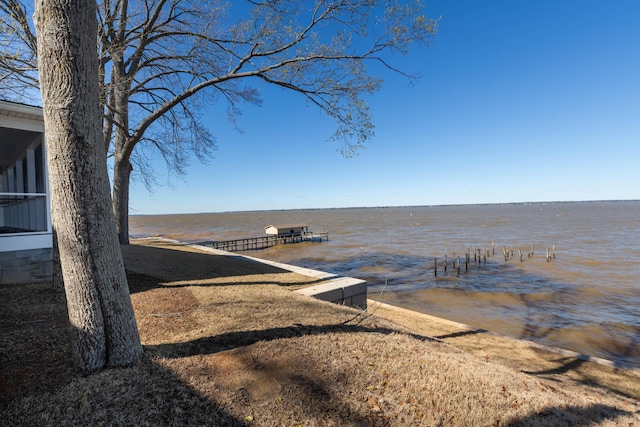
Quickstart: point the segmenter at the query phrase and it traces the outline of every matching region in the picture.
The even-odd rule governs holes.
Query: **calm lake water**
[[[285,245],[248,253],[253,256],[364,279],[368,282],[370,298],[497,332],[612,360],[622,366],[640,367],[640,201],[584,202],[457,206],[403,207],[245,212],[178,215],[132,216],[129,224],[134,237],[157,235],[188,242],[264,236],[264,227],[271,224],[306,223],[312,231],[330,231],[329,242]],[[474,262],[473,253],[489,251],[489,258]],[[458,256],[462,259],[460,276],[450,262]],[[469,269],[465,272],[465,254],[472,253]],[[503,247],[515,255],[505,262]],[[449,262],[446,274],[442,265],[445,254]],[[434,257],[439,261],[437,278],[434,273]],[[553,254],[555,247],[555,258],[547,261],[547,249]]]

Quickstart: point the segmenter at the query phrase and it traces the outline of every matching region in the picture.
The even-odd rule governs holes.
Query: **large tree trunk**
[[[131,153],[127,145],[129,134],[129,96],[131,83],[126,74],[126,69],[123,56],[124,40],[120,43],[115,43],[111,48],[111,54],[113,65],[112,70],[113,74],[112,79],[114,86],[112,95],[115,112],[114,116],[115,128],[113,194],[113,209],[119,241],[121,245],[129,245],[129,226],[128,219],[130,175],[132,171],[132,166],[130,160]]]
[[[132,171],[132,166],[129,160],[121,159],[114,161],[113,194],[113,210],[116,221],[116,225],[119,241],[121,245],[125,245],[129,244],[129,224],[128,219],[129,195],[130,175]]]
[[[131,364],[141,356],[142,352],[111,207],[105,154],[102,142],[98,79],[96,3],[90,0],[37,0],[34,18],[37,30],[39,71],[45,123],[52,210],[52,223],[56,232],[69,316],[74,332],[74,349],[81,369],[88,372],[107,366],[119,366]]]

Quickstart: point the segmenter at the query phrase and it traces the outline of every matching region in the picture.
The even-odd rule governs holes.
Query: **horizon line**
[[[596,200],[535,201],[513,202],[497,202],[475,203],[460,203],[438,204],[414,205],[382,205],[360,206],[330,207],[296,208],[256,209],[219,211],[185,212],[163,213],[153,213],[149,214],[141,213],[130,213],[129,216],[179,215],[193,215],[216,214],[240,213],[263,212],[309,211],[318,210],[362,209],[377,209],[400,208],[420,208],[470,206],[489,206],[512,205],[554,204],[575,203],[608,203],[631,202],[640,202],[640,199],[600,199]]]

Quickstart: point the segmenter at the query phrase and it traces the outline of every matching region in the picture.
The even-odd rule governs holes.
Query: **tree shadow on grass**
[[[165,282],[160,278],[134,272],[128,270],[126,271],[130,294],[134,294],[144,292],[155,289],[170,289],[194,287],[213,287],[236,286],[240,285],[245,286],[258,285],[262,286],[267,285],[276,285],[282,287],[294,289],[315,285],[332,279],[320,279],[314,280],[296,281],[284,283],[276,280],[242,281],[237,280],[238,276],[233,276],[213,282],[201,281],[191,281]]]
[[[540,376],[547,375],[552,375],[565,374],[571,371],[574,371],[580,368],[586,361],[585,359],[571,357],[562,358],[556,361],[560,364],[553,368],[545,370],[537,371],[521,371],[524,373],[531,375],[536,375]]]
[[[222,277],[248,275],[288,273],[289,271],[267,264],[251,260],[241,256],[231,255],[222,255],[184,251],[171,249],[137,245],[126,245],[121,248],[127,271],[161,278],[166,281],[202,280]]]
[[[590,370],[589,363],[596,363],[590,361],[591,357],[584,355],[560,357],[550,360],[555,366],[552,368],[535,371],[523,370],[522,373],[556,381],[556,376],[571,376],[576,382],[590,387],[597,388],[609,391],[618,395],[638,400],[637,375],[633,371],[629,371],[615,367],[610,368],[611,372],[616,372],[616,376],[608,379],[606,375],[602,378]],[[606,370],[609,368],[605,366],[599,369]]]
[[[343,387],[352,371],[345,372],[342,365],[334,366],[327,360],[307,362],[304,348],[299,347],[299,342],[280,343],[276,346],[285,350],[273,354],[271,350],[255,349],[252,345],[281,339],[337,333],[366,333],[385,334],[399,333],[394,329],[362,326],[355,317],[346,322],[326,325],[295,325],[258,330],[231,332],[180,343],[170,343],[145,346],[145,353],[170,365],[185,360],[191,360],[196,367],[186,370],[185,375],[190,376],[201,371],[213,357],[214,363],[228,371],[227,375],[241,378],[240,382],[218,377],[216,381],[224,390],[249,408],[254,408],[260,417],[261,405],[270,406],[284,404],[283,410],[291,420],[301,417],[302,422],[292,425],[304,425],[308,422],[324,425],[356,425],[366,427],[373,426],[394,425],[393,421],[381,417],[381,411],[368,411],[360,401],[354,403],[351,391]],[[276,387],[261,398],[256,396],[257,383],[265,387],[275,383]],[[431,341],[428,337],[408,334],[418,340]],[[226,364],[219,361],[233,359],[237,364]],[[367,369],[366,364],[351,369]],[[338,353],[335,357],[343,357]]]
[[[57,399],[64,398],[66,407],[75,404],[75,409],[64,414],[64,421],[58,424],[75,425],[155,425],[159,426],[192,425],[245,426],[249,424],[226,412],[220,404],[204,395],[175,374],[172,370],[161,365],[146,355],[133,366],[127,368],[109,369],[76,381],[69,387],[56,394]]]
[[[53,289],[48,283],[25,285],[0,285],[0,329],[2,333],[0,349],[0,412],[3,425],[200,425],[243,426],[248,424],[230,415],[217,404],[186,384],[169,370],[145,355],[141,361],[128,368],[108,369],[84,377],[74,366],[70,342],[70,329],[64,293]]]
[[[143,359],[131,367],[106,369],[86,377],[75,375],[63,386],[44,392],[27,394],[28,399],[17,399],[5,402],[4,408],[1,404],[4,425],[115,425],[192,425],[245,426],[249,424],[226,412],[216,401],[207,397],[176,376],[171,370],[160,365],[145,355]]]
[[[299,324],[262,330],[257,330],[230,332],[209,337],[205,337],[186,342],[151,345],[144,346],[146,351],[159,357],[170,358],[177,358],[201,355],[213,354],[251,345],[259,342],[298,337],[334,333],[374,333],[388,335],[401,332],[395,329],[380,327],[371,327],[343,322],[338,324],[318,325],[305,325]],[[406,333],[406,335],[421,341],[437,341],[432,338],[416,334]]]
[[[271,284],[288,287],[310,286],[328,279],[323,279],[287,282],[280,281],[266,280],[269,275],[287,274],[291,271],[235,255],[221,255],[192,252],[186,252],[178,250],[134,245],[122,246],[129,285],[130,293],[142,292],[153,289],[167,287],[212,286],[250,285],[254,284],[263,285]],[[249,276],[264,276],[266,281],[250,282],[242,278]]]
[[[465,336],[480,334],[488,333],[490,331],[483,329],[473,329],[471,330],[467,330],[433,337],[440,340],[444,340],[453,338],[457,338]]]
[[[533,427],[546,426],[569,426],[576,427],[598,425],[606,421],[613,421],[621,417],[634,415],[633,413],[616,408],[608,405],[600,404],[594,404],[587,407],[574,406],[560,407],[547,407],[529,416],[517,419],[507,424],[508,427],[525,427],[529,426]]]
[[[10,396],[2,395],[0,406],[3,422],[9,425],[201,425],[244,426],[255,424],[225,410],[225,390],[215,390],[215,381],[210,382],[211,389],[202,392],[175,373],[174,368],[195,362],[193,369],[204,369],[190,356],[209,354],[251,345],[266,340],[336,332],[389,334],[399,332],[393,329],[371,327],[358,324],[359,316],[347,322],[320,326],[299,324],[263,330],[233,332],[182,343],[145,346],[147,353],[140,362],[130,368],[108,369],[84,378],[69,366],[56,373],[49,370],[53,354],[65,368],[71,361],[67,335],[69,326],[65,316],[64,296],[43,284],[18,288],[0,288],[0,308],[4,344],[11,341],[27,343],[23,346],[3,347],[0,376],[6,379],[9,348],[16,352],[12,364],[26,371],[16,371],[11,375],[20,376],[29,369],[34,373],[33,382],[21,386],[19,391]],[[299,393],[315,404],[304,409],[307,419],[337,421],[366,426],[385,424],[385,420],[376,420],[374,413],[351,407],[348,400],[335,390],[329,379],[299,370],[277,374],[283,362],[272,370],[278,378],[282,378],[295,386],[291,393]],[[513,421],[512,425],[534,425],[549,421],[558,425],[590,425],[583,421],[586,416],[596,422],[616,419],[629,413],[604,405],[588,407],[548,408],[541,413]],[[240,396],[243,386],[231,390],[233,396]],[[411,334],[414,338],[426,341],[431,338]],[[10,330],[10,325],[20,325],[20,330]],[[215,376],[217,367],[208,373]]]
[[[0,340],[0,406],[13,398],[19,397],[31,392],[42,392],[66,383],[76,373],[71,357],[69,323],[64,293],[53,289],[48,283],[35,284],[5,285],[0,286],[0,329],[2,333]]]
[[[366,333],[389,334],[399,332],[389,328],[370,327],[357,324],[340,323],[329,325],[295,325],[270,329],[232,332],[185,342],[144,346],[147,351],[156,357],[170,360],[175,359],[210,355],[235,350],[244,353],[242,349],[260,342],[311,335],[318,335],[336,333]],[[327,419],[328,416],[347,422],[365,426],[380,424],[375,411],[369,413],[350,407],[347,399],[332,392],[335,387],[331,387],[324,378],[316,376],[311,372],[296,370],[283,372],[277,369],[272,374],[277,379],[296,389],[305,402],[315,402],[311,406],[305,407],[306,415],[318,420]],[[595,404],[587,407],[576,406],[558,407],[547,407],[529,416],[513,420],[507,425],[512,426],[566,425],[585,426],[635,415],[631,412],[625,411],[610,405]],[[414,334],[406,334],[416,339],[424,341],[433,341],[432,338]],[[255,366],[245,368],[261,371],[265,368],[254,359]],[[334,373],[326,375],[335,380],[342,375]]]

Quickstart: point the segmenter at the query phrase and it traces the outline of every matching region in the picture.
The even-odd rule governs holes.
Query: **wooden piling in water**
[[[467,248],[464,254],[465,262],[465,272],[468,272],[471,262],[471,251],[473,250],[473,261],[480,269],[483,264],[487,266],[487,259],[495,255],[495,242],[491,240],[491,248],[487,247],[481,247]],[[453,257],[450,257],[445,253],[443,257],[443,263],[442,268],[444,272],[444,276],[448,276],[449,267],[454,271],[459,278],[462,269],[461,262],[461,256],[453,252]],[[516,249],[520,262],[524,262],[524,249],[521,247],[509,247],[503,246],[502,249],[505,262],[510,262],[513,258],[514,262]],[[550,262],[554,261],[556,256],[555,251],[555,245],[545,248],[546,254],[546,261]],[[433,267],[434,277],[438,278],[438,260],[435,256]],[[529,259],[533,259],[535,247],[532,242],[527,253]],[[451,266],[448,264],[451,259]]]

